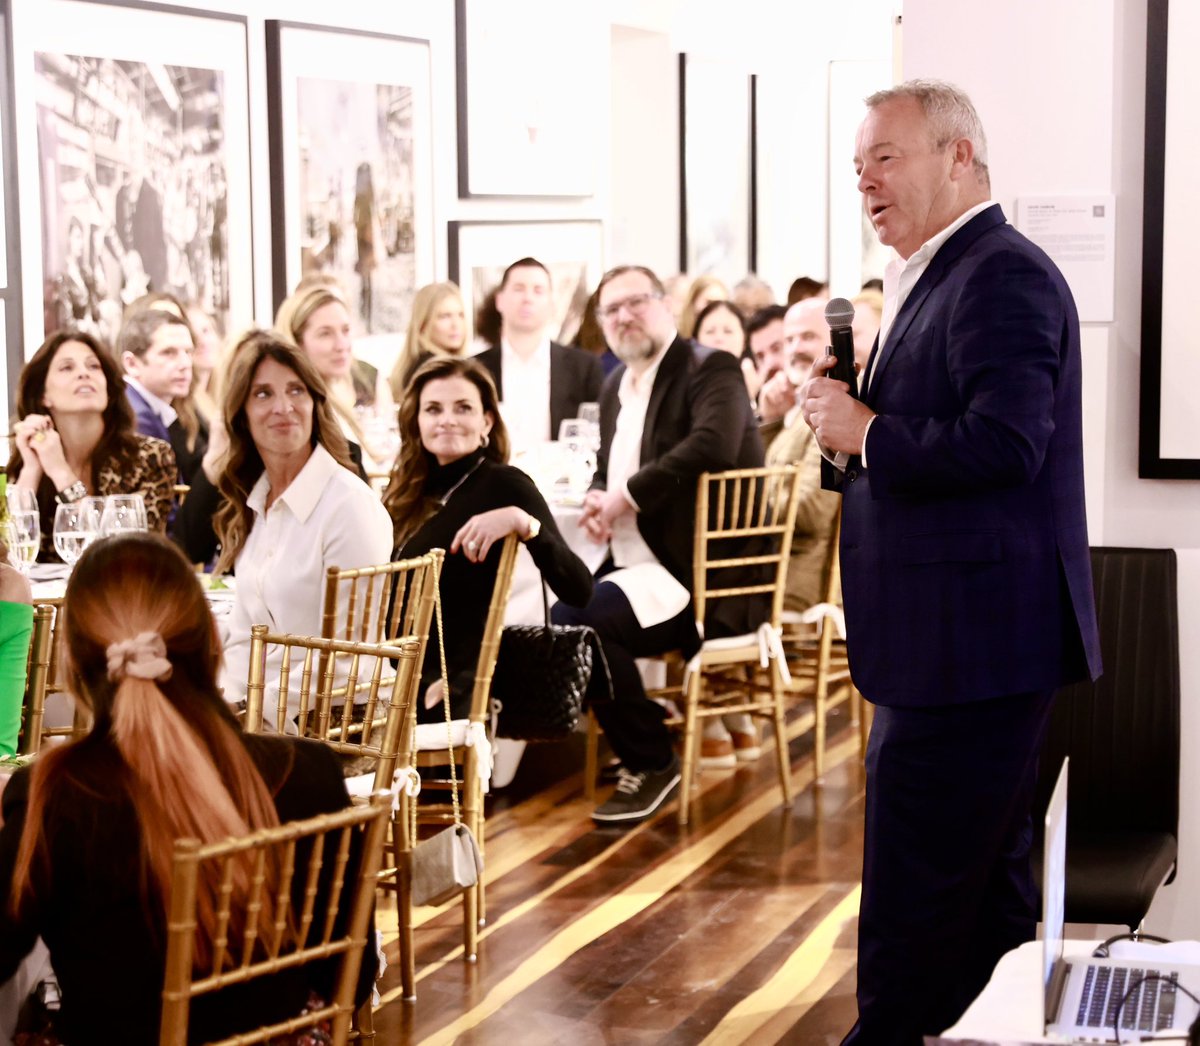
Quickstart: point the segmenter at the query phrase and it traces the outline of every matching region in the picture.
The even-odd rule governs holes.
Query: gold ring
[[[33,437],[33,442],[43,442],[47,436],[43,430],[39,430]]]

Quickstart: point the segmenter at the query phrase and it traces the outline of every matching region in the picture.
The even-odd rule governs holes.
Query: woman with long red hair
[[[208,842],[344,807],[349,803],[338,762],[330,750],[314,742],[243,734],[216,685],[221,652],[211,614],[193,568],[171,543],[152,534],[126,534],[98,541],[81,556],[68,584],[63,625],[64,668],[70,692],[92,712],[94,728],[79,740],[44,752],[32,767],[15,773],[4,793],[0,836],[0,982],[9,979],[40,936],[48,947],[62,997],[54,1034],[67,1043],[157,1043],[165,953],[167,897],[174,840],[188,836]],[[284,972],[266,981],[201,996],[193,1005],[191,1026],[201,1042],[299,1014],[313,991],[328,997],[334,970],[307,967]],[[213,874],[201,874],[197,956],[209,955],[215,933],[213,911],[221,885]],[[365,1000],[376,965],[367,953],[359,996]],[[234,881],[235,898],[248,890],[251,868]],[[241,939],[243,927],[234,926],[229,938]]]

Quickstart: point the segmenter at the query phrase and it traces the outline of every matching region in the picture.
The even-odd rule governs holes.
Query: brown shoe
[[[724,769],[733,768],[736,764],[734,742],[727,737],[723,738],[715,738],[701,737],[699,764],[701,769]]]
[[[751,762],[760,758],[762,750],[758,730],[756,726],[751,733],[735,731],[731,732],[731,744],[736,762]]]

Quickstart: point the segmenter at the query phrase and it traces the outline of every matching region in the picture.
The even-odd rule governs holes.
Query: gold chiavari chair
[[[464,741],[487,730],[490,710],[491,684],[499,648],[518,546],[516,535],[510,535],[503,543],[499,566],[480,647],[468,719],[451,724],[451,735]],[[418,768],[449,765],[451,759],[462,769],[459,781],[463,822],[474,834],[482,856],[485,842],[484,794],[476,745],[464,743],[449,746],[446,723],[438,722],[420,725],[414,733],[417,748],[415,761]],[[476,961],[478,928],[486,916],[485,884],[482,875],[477,885],[463,893],[464,939],[464,958],[469,962]],[[445,825],[454,821],[452,802],[418,802],[416,809],[418,823]],[[434,791],[447,792],[451,781],[422,778],[422,794]]]
[[[784,693],[787,670],[779,640],[787,568],[796,513],[800,475],[795,465],[703,473],[698,482],[694,552],[693,599],[696,620],[700,629],[711,606],[722,600],[757,595],[771,597],[768,615],[756,633],[706,640],[686,668],[683,689],[683,758],[678,819],[681,826],[687,824],[703,720],[724,714],[744,713],[773,722],[782,795],[786,804],[793,798],[785,721]]]
[[[339,962],[332,997],[323,1008],[223,1040],[221,1046],[247,1046],[330,1020],[334,1043],[346,1043],[354,1010],[354,994],[367,938],[390,795],[375,793],[367,804],[207,845],[192,838],[175,842],[169,898],[168,933],[160,1038],[161,1046],[185,1046],[192,1000],[207,993],[314,962],[335,959]],[[232,884],[239,873],[247,876],[250,891],[240,912],[234,913],[231,889],[223,889],[217,893],[212,956],[197,965],[194,950],[201,865],[216,865],[221,884]],[[361,834],[360,866],[349,881],[354,835]],[[268,894],[263,873],[270,863],[277,867],[276,887]],[[243,927],[236,937],[229,932],[232,925]]]
[[[420,672],[418,654],[422,644],[415,638],[403,638],[392,644],[363,643],[272,633],[263,625],[252,626],[245,730],[258,733],[263,729],[265,697],[272,695],[276,709],[273,726],[278,733],[294,733],[321,741],[371,775],[369,790],[392,789],[397,769],[401,769],[400,793],[392,819],[388,848],[391,860],[379,873],[380,886],[396,891],[402,972],[407,995],[411,995],[415,981],[409,894],[411,839],[405,771],[410,767],[412,703]],[[279,667],[268,690],[266,661],[269,647],[279,650]],[[390,660],[398,663],[392,674]],[[365,695],[365,703],[353,701]]]
[[[840,507],[831,529],[822,577],[821,602],[810,613],[802,615],[784,612],[783,644],[788,663],[790,678],[785,687],[788,694],[812,700],[814,715],[814,775],[819,781],[824,775],[828,714],[844,704],[849,710],[851,727],[858,731],[860,752],[864,758],[869,728],[869,709],[851,680],[841,615],[839,549]]]
[[[22,725],[18,751],[25,755],[36,754],[48,739],[80,737],[90,729],[91,717],[89,711],[63,690],[60,680],[59,647],[56,630],[62,614],[62,597],[56,597],[35,602]],[[58,710],[60,719],[69,711],[72,720],[70,725],[46,726],[47,704],[54,695],[61,695],[63,706]]]
[[[322,637],[360,642],[388,642],[403,636],[415,636],[424,643],[427,639],[432,618],[434,597],[444,553],[442,549],[434,549],[423,556],[355,569],[329,568],[327,573],[322,616]]]

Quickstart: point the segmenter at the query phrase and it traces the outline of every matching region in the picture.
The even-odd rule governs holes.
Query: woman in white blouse
[[[222,551],[217,570],[235,569],[236,595],[225,652],[224,689],[227,700],[239,700],[245,693],[249,661],[250,627],[266,623],[273,632],[320,635],[324,580],[329,566],[352,568],[388,562],[393,524],[378,498],[353,470],[345,440],[331,410],[324,381],[304,354],[278,335],[263,331],[246,341],[227,375],[223,411],[230,446],[217,485],[223,497],[213,520]],[[272,704],[271,673],[278,668],[279,652],[268,653],[266,705]]]

